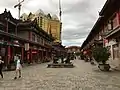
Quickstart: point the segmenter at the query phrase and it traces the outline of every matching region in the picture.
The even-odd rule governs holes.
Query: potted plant
[[[109,58],[110,54],[107,48],[105,47],[98,46],[94,48],[93,47],[93,52],[92,53],[94,58],[97,63],[98,61],[99,66],[98,64],[98,68],[102,71],[109,71],[110,67],[110,65],[106,63]]]

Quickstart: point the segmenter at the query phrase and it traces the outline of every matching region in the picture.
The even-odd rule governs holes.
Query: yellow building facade
[[[60,22],[57,20],[50,20],[51,29],[51,33],[54,38],[55,38],[55,42],[61,43],[61,39],[60,26]]]
[[[22,14],[21,18],[23,21],[30,20],[32,21],[36,19],[39,26],[40,27],[49,34],[50,34],[55,38],[54,42],[61,43],[61,23],[57,16],[55,15],[51,16],[50,14],[44,14],[44,12],[40,9],[34,13],[29,13],[29,15],[25,14],[26,13]]]

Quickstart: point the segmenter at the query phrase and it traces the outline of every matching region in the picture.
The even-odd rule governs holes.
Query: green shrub
[[[102,62],[104,65],[108,59],[110,55],[110,54],[107,48],[105,47],[97,47],[93,48],[93,49],[92,53],[94,58],[97,62]]]

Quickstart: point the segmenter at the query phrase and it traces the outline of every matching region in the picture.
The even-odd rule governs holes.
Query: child
[[[21,65],[20,56],[16,55],[15,57],[16,69],[15,74],[15,78],[13,79],[17,79],[17,75],[19,72],[19,78],[21,78],[21,70],[22,66]]]
[[[0,55],[0,74],[3,79],[3,77],[2,70],[4,61],[2,61],[2,57]]]

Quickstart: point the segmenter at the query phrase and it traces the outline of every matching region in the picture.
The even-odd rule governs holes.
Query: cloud
[[[68,41],[69,40],[63,40],[63,43],[66,43],[66,46],[80,46],[83,42],[85,38],[81,38],[83,39],[72,39]]]
[[[68,5],[69,8],[66,8],[65,13],[71,13],[69,14],[74,13],[83,13],[88,11],[91,7],[90,8],[90,3],[89,2],[91,1],[87,0],[82,0],[84,1],[79,1],[74,4],[69,5],[71,4]]]
[[[102,0],[98,1],[94,0],[78,0],[80,1],[74,4],[69,6],[68,4],[64,11],[63,17],[62,21],[63,19],[63,31],[62,35],[63,39],[63,44],[70,45],[76,45],[80,46],[86,38],[87,37],[89,33],[96,21],[98,17],[98,11],[100,11],[106,0]],[[77,43],[76,41],[77,39]]]
[[[84,41],[95,23],[98,17],[98,11],[100,11],[104,4],[106,0],[61,0],[62,8],[62,24],[63,22],[62,31],[62,44],[66,46],[77,45],[77,46],[81,46]],[[50,13],[54,14],[59,15],[59,10],[58,5],[59,0],[29,0],[25,0],[22,5],[21,13],[24,13],[35,12],[39,9],[41,9],[46,13]],[[11,11],[12,15],[16,18],[18,17],[18,9],[13,7],[18,3],[17,0],[7,0],[7,4],[4,0],[0,0],[0,12],[1,14],[4,10],[6,8]]]

